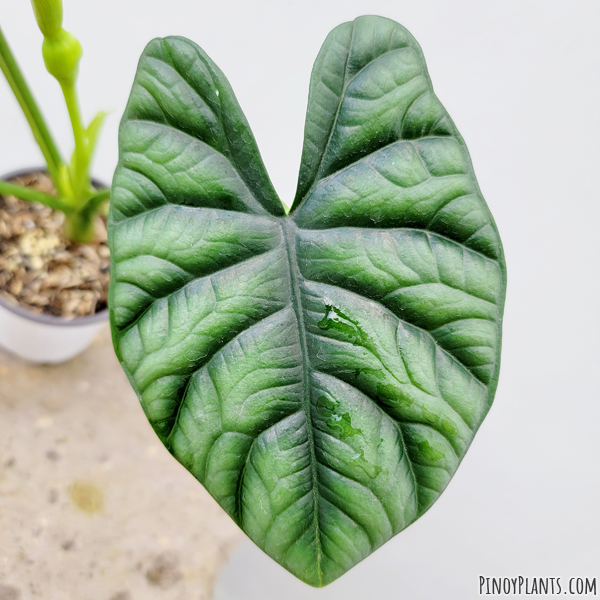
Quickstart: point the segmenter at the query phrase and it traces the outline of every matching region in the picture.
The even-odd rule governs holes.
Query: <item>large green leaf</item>
[[[305,140],[297,196],[287,217],[266,173],[250,129],[223,74],[198,46],[183,38],[154,39],[143,53],[120,131],[120,157],[111,195],[110,236],[112,254],[111,315],[115,349],[159,438],[257,544],[297,577],[314,586],[327,585],[423,514],[439,496],[455,472],[491,404],[498,379],[501,319],[505,285],[503,255],[496,227],[477,186],[464,142],[433,92],[419,45],[403,27],[384,18],[364,17],[338,27],[329,35],[318,57],[311,80]]]

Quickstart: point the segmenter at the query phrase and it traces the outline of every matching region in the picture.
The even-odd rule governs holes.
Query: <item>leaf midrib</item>
[[[281,225],[282,235],[285,242],[288,261],[290,282],[290,296],[297,323],[302,357],[303,373],[303,406],[306,417],[307,434],[309,445],[314,505],[315,540],[317,552],[317,573],[319,584],[323,586],[322,563],[322,547],[319,523],[319,501],[317,463],[311,412],[310,383],[310,367],[303,313],[299,280],[301,276],[297,263],[295,240],[297,227],[291,217],[281,218]]]

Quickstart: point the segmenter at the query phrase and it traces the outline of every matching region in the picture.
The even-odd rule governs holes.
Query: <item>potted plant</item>
[[[179,36],[151,41],[142,56],[119,132],[119,161],[113,181],[109,222],[112,267],[110,297],[111,326],[115,350],[153,428],[172,455],[190,471],[258,546],[301,580],[318,587],[329,584],[420,517],[432,506],[451,480],[492,403],[498,380],[506,272],[500,236],[479,188],[464,140],[434,92],[420,46],[404,27],[386,18],[362,17],[333,29],[317,58],[311,79],[303,150],[296,196],[288,213],[273,188],[244,115],[224,74],[196,44]]]
[[[36,19],[43,36],[42,52],[47,71],[60,83],[74,134],[74,149],[70,162],[63,159],[2,31],[0,29],[0,67],[22,109],[45,160],[45,168],[31,168],[4,176],[0,181],[0,344],[17,355],[36,362],[53,363],[67,360],[87,347],[107,318],[107,298],[109,274],[109,252],[106,241],[105,220],[110,190],[90,178],[90,167],[99,132],[106,113],[101,111],[86,127],[81,116],[76,86],[78,66],[83,50],[77,39],[63,28],[62,0],[31,0]]]

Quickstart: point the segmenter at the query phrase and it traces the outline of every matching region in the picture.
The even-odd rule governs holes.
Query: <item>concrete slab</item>
[[[202,486],[170,456],[152,431],[114,355],[107,328],[87,352],[66,364],[55,366],[33,366],[0,351],[0,600],[157,600],[207,600],[211,598],[215,576],[243,534]]]

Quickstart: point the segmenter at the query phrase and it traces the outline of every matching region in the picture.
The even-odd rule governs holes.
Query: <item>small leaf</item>
[[[498,232],[476,183],[465,144],[432,89],[419,45],[403,27],[385,18],[363,17],[334,29],[315,62],[310,89],[304,147],[297,194],[288,217],[270,183],[250,129],[224,76],[198,46],[180,37],[152,41],[143,54],[120,131],[120,159],[111,193],[110,236],[112,262],[111,319],[116,351],[150,422],[165,445],[262,549],[299,578],[316,587],[330,583],[422,515],[441,494],[460,463],[491,404],[498,379],[505,268]]]
[[[91,158],[95,149],[99,134],[105,120],[109,113],[106,111],[99,111],[96,115],[92,120],[86,130],[86,134],[88,142],[88,153]]]

